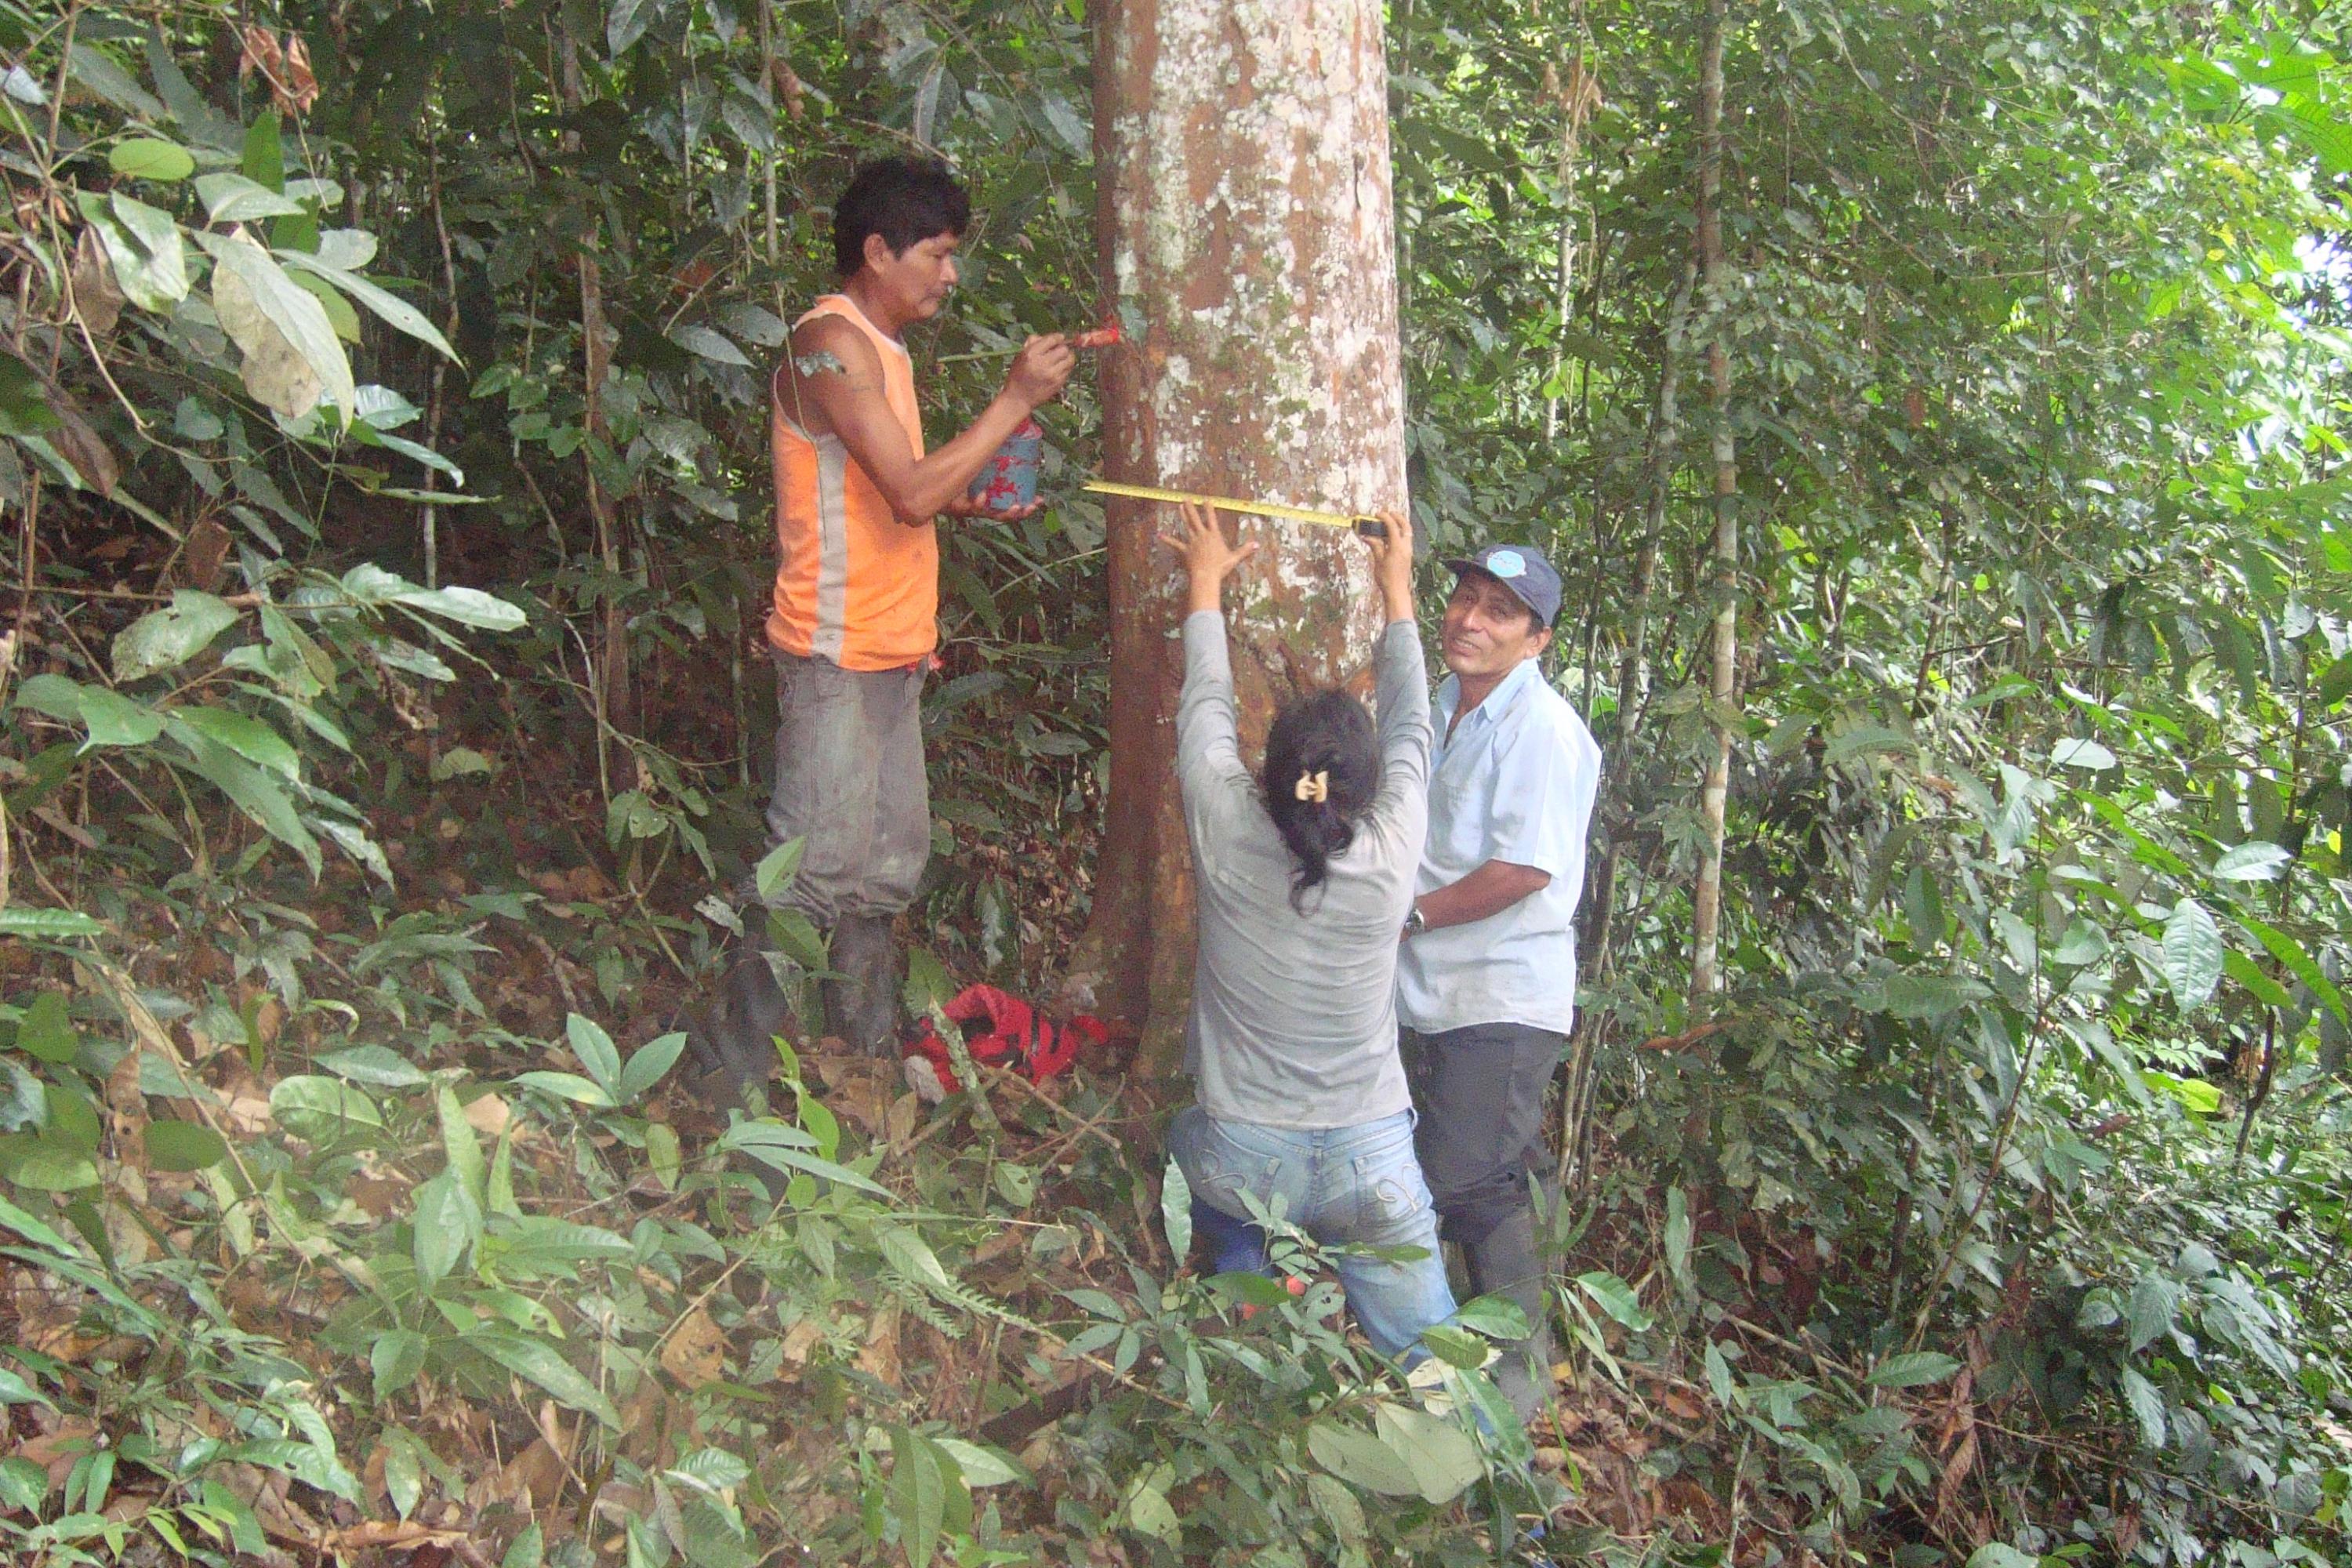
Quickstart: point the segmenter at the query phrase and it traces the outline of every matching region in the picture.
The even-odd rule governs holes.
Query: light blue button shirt
[[[1566,1032],[1573,1021],[1578,974],[1573,919],[1584,881],[1587,837],[1601,768],[1601,752],[1585,725],[1528,658],[1455,725],[1460,683],[1449,676],[1436,698],[1427,837],[1416,883],[1416,897],[1453,884],[1491,859],[1548,871],[1548,886],[1483,921],[1423,931],[1402,943],[1398,968],[1398,1015],[1406,1026],[1426,1035],[1482,1024],[1509,1023]]]

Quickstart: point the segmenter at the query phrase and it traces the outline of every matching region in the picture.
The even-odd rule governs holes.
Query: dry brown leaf
[[[463,1108],[463,1119],[477,1131],[492,1138],[502,1135],[511,1120],[511,1111],[507,1102],[494,1092],[478,1096]]]
[[[784,1364],[796,1368],[805,1365],[813,1351],[824,1339],[824,1325],[814,1317],[807,1317],[793,1324],[785,1333],[781,1347],[782,1359]]]
[[[901,1310],[897,1302],[889,1302],[877,1310],[869,1326],[864,1348],[856,1359],[856,1366],[889,1386],[898,1387],[901,1375],[899,1351],[899,1331]]]
[[[305,355],[286,337],[233,268],[216,265],[212,275],[213,304],[221,327],[241,351],[240,375],[247,392],[265,405],[289,419],[299,419],[318,406],[324,386]],[[252,245],[256,242],[241,235],[234,235],[228,243]]]
[[[664,1344],[659,1356],[660,1364],[683,1386],[692,1390],[720,1377],[725,1368],[726,1336],[706,1309],[698,1306],[684,1319]]]
[[[1974,1468],[1978,1451],[1976,1434],[1972,1426],[1962,1435],[1958,1444],[1944,1465],[1937,1487],[1937,1510],[1938,1516],[1949,1518],[1957,1507],[1960,1489]]]
[[[103,338],[113,331],[126,300],[96,226],[84,226],[77,240],[70,279],[76,312],[93,336]]]

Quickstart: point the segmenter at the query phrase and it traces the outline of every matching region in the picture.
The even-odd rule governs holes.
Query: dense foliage
[[[758,847],[768,528],[762,365],[829,270],[824,204],[860,154],[935,146],[979,187],[958,300],[915,346],[938,432],[978,405],[1009,342],[1094,316],[1086,6],[1039,0],[366,0],[269,7],[0,3],[0,1531],[23,1561],[424,1560],[754,1563],[790,1544],[827,1561],[1475,1562],[1509,1547],[1508,1514],[1567,1494],[1547,1550],[1630,1562],[2318,1562],[2347,1552],[2352,1418],[2345,1293],[2352,572],[2343,468],[2345,46],[2326,8],[1834,0],[1727,8],[1723,275],[1708,286],[1693,247],[1702,5],[1392,4],[1389,42],[1415,504],[1437,547],[1497,535],[1542,542],[1571,582],[1555,669],[1611,760],[1586,905],[1587,1001],[1559,1109],[1570,1383],[1536,1453],[1427,1412],[1338,1334],[1311,1251],[1285,1256],[1304,1293],[1185,1277],[1182,1194],[1160,1191],[1150,1087],[1098,1060],[1048,1093],[1001,1078],[926,1112],[890,1068],[793,1052],[766,1105],[731,1111],[688,1082],[675,1023],[703,986]],[[1050,412],[1049,510],[1026,525],[946,532],[946,671],[927,700],[938,822],[916,1001],[953,975],[1042,987],[1084,911],[1105,742],[1099,512],[1072,494],[1096,412],[1083,388]],[[1707,839],[1699,780],[1724,728],[1734,734],[1722,991],[1691,995],[1690,900]],[[1706,686],[1719,435],[1736,463],[1738,679],[1729,706]],[[1486,1399],[1474,1333],[1439,1333],[1454,1407]]]

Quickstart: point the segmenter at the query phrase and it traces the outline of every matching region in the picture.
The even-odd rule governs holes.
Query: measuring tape
[[[1366,538],[1386,538],[1385,527],[1377,517],[1365,514],[1349,514],[1259,500],[1223,497],[1102,480],[1086,482],[1082,489],[1092,492],[1160,502],[1195,504],[1241,513],[1351,529]]]

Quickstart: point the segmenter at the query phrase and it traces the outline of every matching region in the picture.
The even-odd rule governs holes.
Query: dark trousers
[[[1541,1138],[1545,1094],[1553,1073],[1565,1054],[1567,1034],[1517,1024],[1490,1024],[1428,1035],[1401,1030],[1401,1051],[1419,1117],[1415,1151],[1439,1214],[1441,1237],[1449,1243],[1476,1247],[1506,1218],[1531,1206],[1530,1173],[1549,1185],[1548,1152]]]
[[[929,854],[931,827],[920,725],[920,698],[924,677],[919,668],[873,672],[845,670],[825,659],[777,654],[780,726],[775,738],[775,788],[767,814],[772,846],[801,837],[805,847],[796,875],[781,900],[824,929],[845,916],[891,917],[911,903]]]

